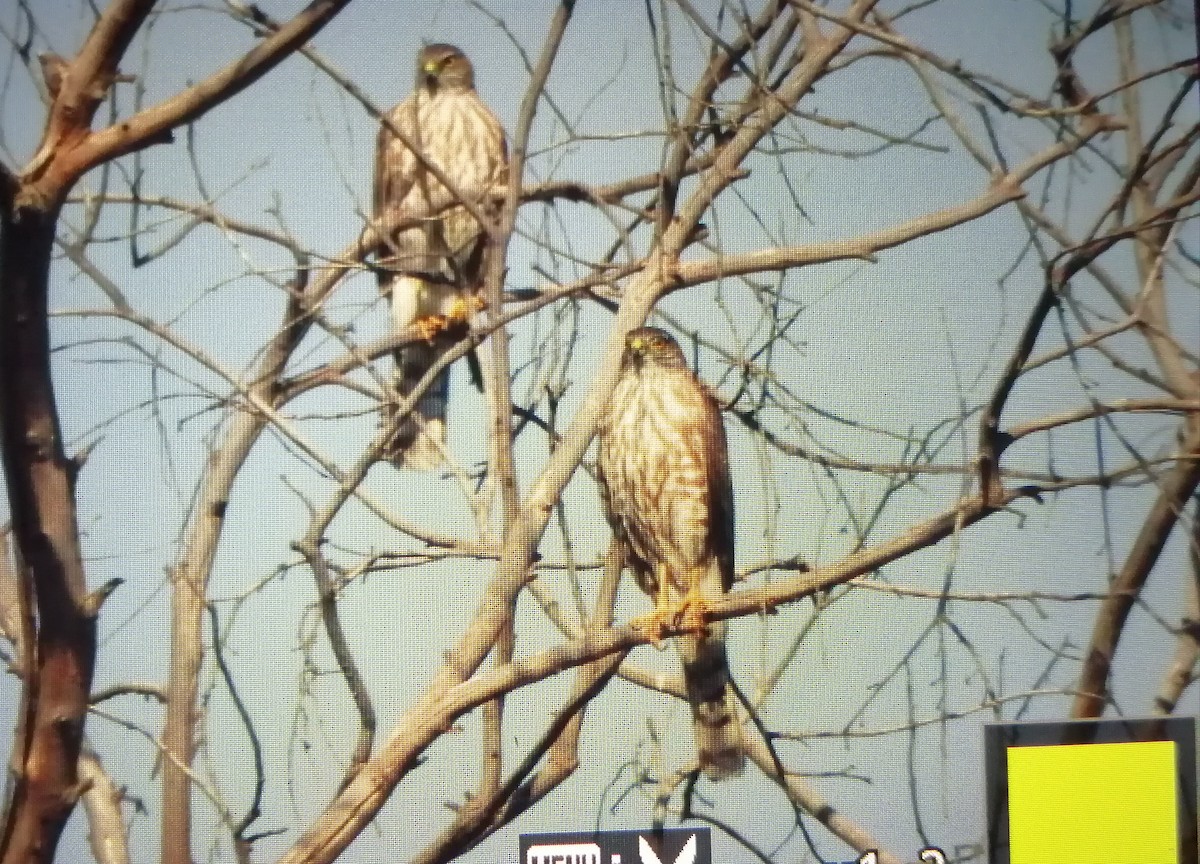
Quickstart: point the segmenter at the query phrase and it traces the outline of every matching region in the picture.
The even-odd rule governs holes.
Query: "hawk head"
[[[656,368],[687,368],[686,360],[682,350],[674,338],[664,330],[652,327],[642,327],[630,331],[626,337],[621,370],[641,372]]]
[[[432,91],[443,89],[474,89],[472,64],[462,51],[455,46],[443,43],[435,43],[422,48],[417,57],[417,86]]]

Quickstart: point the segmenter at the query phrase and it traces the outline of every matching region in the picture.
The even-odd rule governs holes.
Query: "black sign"
[[[636,831],[608,831],[542,834],[524,834],[520,836],[520,864],[712,864],[710,832],[708,828]]]
[[[1048,751],[1067,747],[1148,742],[1173,742],[1176,816],[1175,857],[1170,858],[1171,864],[1198,864],[1197,821],[1197,747],[1195,718],[1183,716],[985,724],[984,733],[986,763],[989,861],[993,864],[1050,859],[1040,849],[1018,844],[1011,816],[1013,775],[1011,761],[1018,748],[1044,748]],[[1051,807],[1054,814],[1065,813],[1059,821],[1070,826],[1071,836],[1054,826],[1050,827],[1055,839],[1075,845],[1074,832],[1079,832],[1101,846],[1103,832],[1115,832],[1137,847],[1147,842],[1143,836],[1152,832],[1147,822],[1136,815],[1138,805],[1149,792],[1139,784],[1143,778],[1123,774],[1114,780],[1131,803],[1127,809],[1099,811],[1082,806],[1078,799],[1064,797],[1061,792],[1045,792],[1046,801],[1032,800],[1044,815]],[[1103,852],[1081,848],[1070,860],[1135,860],[1108,848]]]

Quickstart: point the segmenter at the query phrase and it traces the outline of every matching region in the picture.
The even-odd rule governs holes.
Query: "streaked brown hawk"
[[[631,331],[626,338],[619,377],[599,433],[598,473],[606,511],[615,534],[624,541],[630,565],[639,586],[656,601],[656,612],[647,618],[653,635],[668,621],[689,629],[678,640],[700,765],[713,780],[739,772],[744,764],[743,738],[727,663],[724,623],[704,621],[705,601],[719,598],[732,586],[734,562],[734,504],[726,438],[720,409],[714,396],[689,368],[681,348],[669,334],[657,328],[644,327]]]
[[[427,340],[395,352],[395,389],[402,400],[455,341],[454,332],[479,308],[487,240],[486,232],[462,201],[469,201],[486,215],[495,213],[494,201],[507,182],[507,146],[503,126],[475,91],[473,66],[460,49],[447,43],[424,46],[417,56],[416,85],[412,93],[388,113],[377,139],[373,200],[376,224],[401,225],[380,243],[377,265],[381,290],[390,300],[392,323],[397,330],[416,324]],[[431,384],[396,430],[387,455],[397,464],[424,470],[442,463],[449,386],[448,368]],[[433,175],[426,163],[436,166],[449,181],[450,189]],[[395,405],[384,411],[385,423],[393,421]]]

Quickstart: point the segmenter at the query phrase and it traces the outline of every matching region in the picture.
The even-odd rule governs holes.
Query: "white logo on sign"
[[[697,854],[697,835],[692,835],[672,864],[694,864]],[[644,837],[639,837],[639,853],[642,864],[662,864],[657,855]]]
[[[531,846],[527,851],[526,864],[600,864],[601,858],[601,851],[598,845],[594,843],[583,843],[579,844],[552,844]]]

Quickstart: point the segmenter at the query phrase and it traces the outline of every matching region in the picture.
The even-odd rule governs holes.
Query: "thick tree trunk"
[[[44,201],[21,207],[14,178],[5,176],[0,215],[0,442],[14,536],[27,592],[26,621],[36,621],[36,633],[26,646],[32,656],[23,657],[23,691],[10,767],[13,774],[13,794],[4,821],[0,863],[51,862],[63,827],[82,791],[76,774],[95,656],[95,613],[100,599],[88,597],[79,541],[74,495],[76,466],[64,453],[51,376],[48,313],[48,279],[59,204]]]

